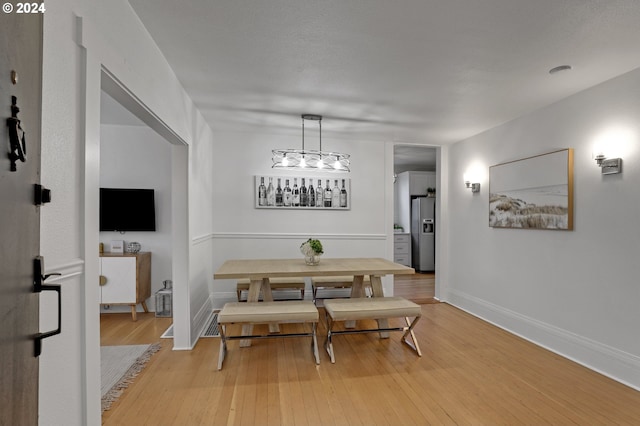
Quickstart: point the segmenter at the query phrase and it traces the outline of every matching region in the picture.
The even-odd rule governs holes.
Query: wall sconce
[[[471,189],[471,193],[476,194],[474,193],[480,192],[480,182],[479,182],[481,174],[480,173],[480,168],[477,166],[467,170],[463,176],[462,176],[464,180],[464,184],[467,188]]]
[[[465,184],[466,188],[470,188],[472,193],[476,193],[480,192],[480,183],[471,183],[470,181],[466,180],[465,179]]]
[[[612,174],[616,174],[621,173],[622,169],[622,158],[615,158],[607,159],[605,155],[601,151],[593,156],[594,159],[599,167],[601,167],[601,173],[605,175]]]

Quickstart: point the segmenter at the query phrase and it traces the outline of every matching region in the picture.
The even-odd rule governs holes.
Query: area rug
[[[101,379],[102,411],[108,410],[111,406],[128,386],[132,383],[136,376],[143,370],[151,355],[160,350],[161,347],[159,343],[145,345],[101,346]]]

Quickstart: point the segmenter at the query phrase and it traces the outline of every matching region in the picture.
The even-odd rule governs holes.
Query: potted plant
[[[300,249],[301,253],[305,256],[305,263],[308,265],[315,265],[319,264],[320,257],[323,253],[323,247],[321,242],[317,239],[313,239],[309,238],[308,240],[301,244]]]

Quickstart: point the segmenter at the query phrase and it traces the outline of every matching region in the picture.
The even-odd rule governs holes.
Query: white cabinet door
[[[136,303],[136,257],[101,257],[101,275],[106,277],[107,281],[101,288],[101,303],[105,304],[128,303],[126,304]]]
[[[409,186],[410,196],[425,196],[427,193],[427,188],[431,187],[435,187],[435,172],[409,172],[410,182]]]
[[[426,194],[428,176],[424,174],[415,172],[410,174],[410,195],[414,195],[421,196]]]

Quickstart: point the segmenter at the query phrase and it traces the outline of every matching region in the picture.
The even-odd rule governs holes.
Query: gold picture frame
[[[491,166],[489,170],[489,226],[495,228],[562,230],[573,230],[573,148],[568,148]]]

